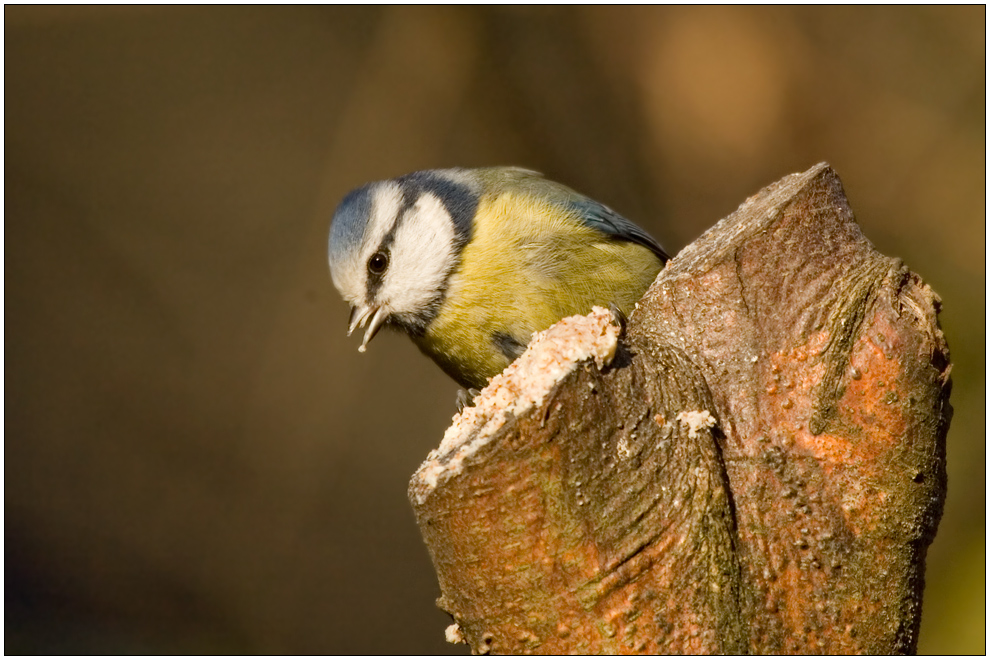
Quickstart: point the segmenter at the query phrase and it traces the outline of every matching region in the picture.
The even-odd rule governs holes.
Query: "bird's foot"
[[[616,324],[617,324],[620,329],[620,336],[625,334],[627,323],[627,317],[618,306],[615,302],[609,302],[609,309],[612,314]]]
[[[476,398],[480,393],[480,390],[473,388],[458,390],[455,403],[458,413],[463,412],[464,408],[471,406]]]

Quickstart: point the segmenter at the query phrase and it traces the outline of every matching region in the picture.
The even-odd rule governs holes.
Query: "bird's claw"
[[[462,413],[465,408],[473,405],[475,399],[480,393],[479,389],[472,388],[466,389],[459,389],[456,396],[455,406],[456,405],[458,414]]]

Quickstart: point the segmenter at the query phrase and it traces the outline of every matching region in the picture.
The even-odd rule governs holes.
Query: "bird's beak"
[[[368,323],[368,326],[365,332],[362,343],[358,348],[359,352],[365,352],[368,342],[370,342],[384,323],[388,315],[384,308],[359,305],[352,308],[349,323],[347,335],[350,336],[354,331]]]

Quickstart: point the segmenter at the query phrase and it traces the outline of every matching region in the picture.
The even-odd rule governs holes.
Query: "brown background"
[[[382,335],[363,356],[344,335],[347,310],[330,284],[324,254],[329,220],[342,194],[362,182],[432,166],[518,164],[538,169],[612,206],[647,228],[675,253],[765,184],[826,159],[838,170],[865,234],[885,253],[901,257],[944,297],[943,321],[954,360],[954,420],[948,439],[950,490],[941,529],[931,551],[920,651],[984,653],[985,586],[985,8],[717,8],[5,8],[5,14],[5,651],[394,653],[467,652],[442,642],[447,618],[432,603],[439,591],[405,496],[407,480],[450,421],[456,387],[403,337]]]

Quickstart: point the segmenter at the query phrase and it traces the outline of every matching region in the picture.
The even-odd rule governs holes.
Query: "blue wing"
[[[583,198],[571,200],[570,206],[576,209],[582,221],[589,226],[608,235],[642,245],[656,254],[664,263],[670,258],[661,245],[651,236],[632,222],[605,206],[589,198]]]

